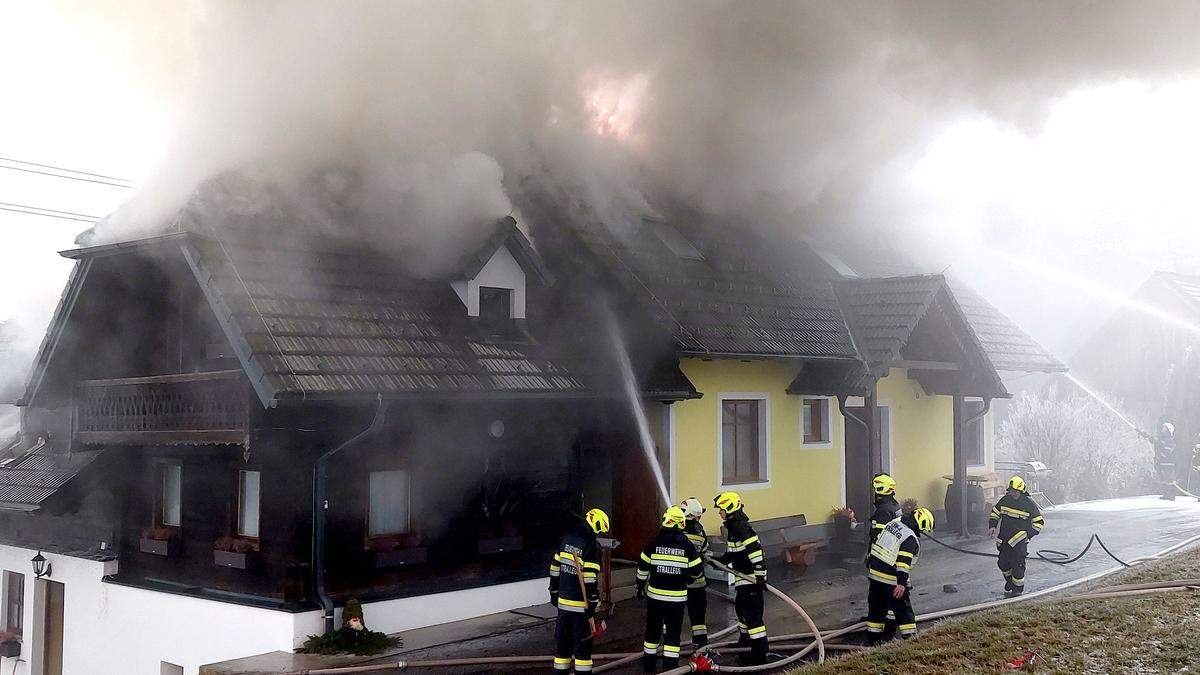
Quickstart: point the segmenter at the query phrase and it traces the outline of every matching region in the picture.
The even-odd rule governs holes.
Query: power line
[[[118,187],[129,189],[135,187],[134,185],[113,182],[109,181],[62,174],[15,166],[11,166],[0,164],[0,169],[5,169],[29,173],[72,180]]]
[[[93,223],[99,221],[100,217],[93,216],[72,212],[49,209],[33,206],[12,203],[0,202],[0,210],[39,216]]]
[[[131,184],[131,180],[106,175],[61,167],[5,157],[0,157],[0,160],[8,162],[47,169],[72,173]]]

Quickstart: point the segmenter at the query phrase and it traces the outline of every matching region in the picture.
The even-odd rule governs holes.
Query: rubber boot
[[[692,642],[695,647],[699,648],[707,645],[708,643],[707,634],[703,634],[699,635],[692,635]]]
[[[658,660],[660,658],[656,655],[653,656],[644,654],[642,658],[642,668],[644,673],[654,673],[658,672]]]
[[[1006,577],[1006,581],[1004,590],[1007,593],[1011,592],[1014,588],[1013,583],[1011,577]]]
[[[760,665],[767,663],[768,642],[766,638],[763,638],[752,641],[749,663],[752,665]]]

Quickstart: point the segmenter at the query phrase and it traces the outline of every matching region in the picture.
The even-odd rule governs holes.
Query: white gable
[[[526,281],[525,272],[506,246],[501,246],[473,279],[452,282],[452,287],[466,306],[468,316],[479,317],[480,287],[507,289],[512,290],[511,307],[511,319],[526,319]]]

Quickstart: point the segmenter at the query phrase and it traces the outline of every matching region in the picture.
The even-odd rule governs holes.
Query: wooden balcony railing
[[[245,444],[248,440],[249,418],[249,394],[243,371],[214,372],[103,380],[80,381],[76,384],[73,427],[76,443],[142,444],[147,443],[204,444]]]

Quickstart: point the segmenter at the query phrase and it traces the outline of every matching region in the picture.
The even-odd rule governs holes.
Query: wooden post
[[[954,394],[953,399],[953,465],[954,487],[958,503],[959,535],[965,537],[969,535],[968,521],[969,513],[969,506],[967,501],[966,476],[967,472],[964,448],[964,397],[960,394]]]

